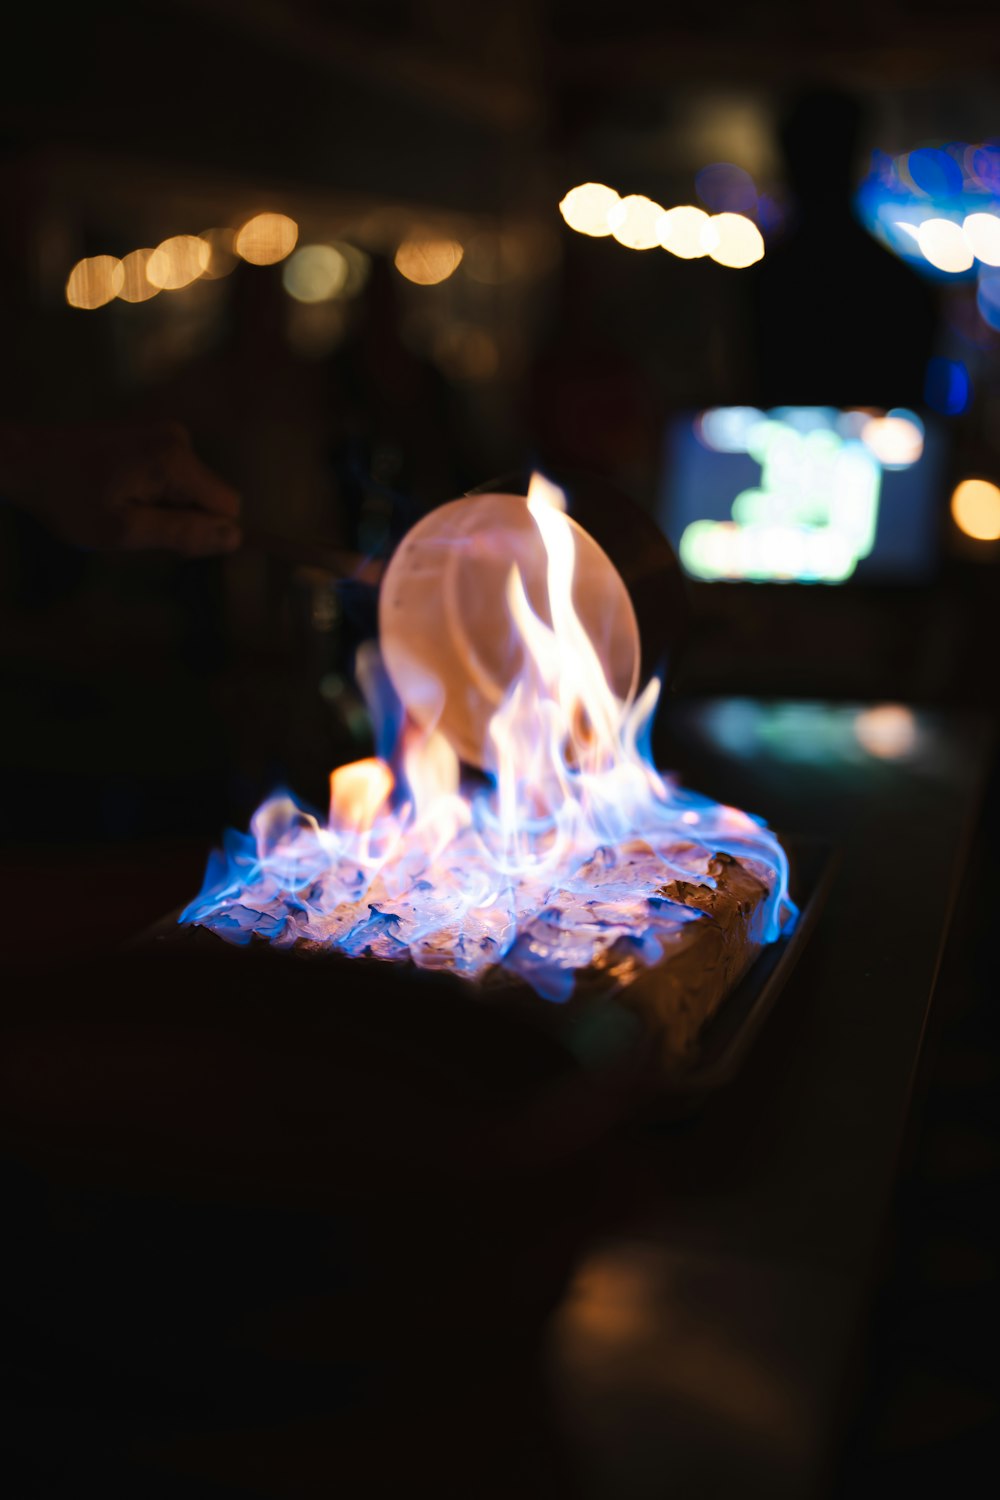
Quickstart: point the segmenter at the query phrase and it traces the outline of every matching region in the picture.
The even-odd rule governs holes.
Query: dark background
[[[974,313],[974,286],[925,282],[870,239],[849,211],[871,150],[987,136],[992,128],[992,30],[977,13],[908,6],[874,17],[860,6],[794,25],[779,7],[719,6],[709,19],[650,20],[642,7],[509,6],[485,16],[457,5],[237,6],[215,3],[71,11],[50,29],[16,24],[0,113],[5,206],[1,290],[6,341],[0,391],[5,420],[48,423],[164,416],[186,422],[199,452],[242,492],[246,517],[255,525],[375,547],[429,506],[537,460],[607,479],[652,508],[661,477],[663,435],[673,413],[712,403],[922,405],[928,357],[956,351],[956,326],[973,325],[961,355],[974,375],[970,409],[945,421],[953,471],[939,497],[940,551],[930,586],[889,590],[692,588],[699,623],[686,658],[670,663],[684,692],[755,691],[993,705],[991,614],[997,546],[962,544],[946,510],[953,478],[996,472],[997,336]],[[18,837],[60,836],[69,800],[78,836],[205,832],[245,817],[278,780],[321,803],[326,770],[352,749],[349,673],[353,648],[367,624],[287,567],[250,551],[219,564],[85,555],[61,548],[10,511],[2,513],[6,622],[3,674],[18,706],[5,740],[5,760],[23,793],[5,813]],[[249,267],[134,306],[119,301],[89,313],[65,305],[64,279],[78,257],[155,244],[168,235],[239,222],[263,208],[292,213],[304,244],[336,236],[370,255],[368,285],[350,301],[304,308],[282,289],[282,267]],[[742,272],[571,234],[555,210],[568,186],[593,177],[668,203],[694,201],[697,170],[720,158],[744,165],[781,211],[763,263]],[[411,286],[391,266],[397,243],[428,228],[467,245],[466,263],[440,287]]]
[[[929,357],[960,354],[975,376],[969,409],[946,418],[952,465],[939,497],[939,545],[930,581],[887,588],[691,586],[687,650],[672,663],[672,692],[879,700],[995,714],[999,543],[969,543],[948,519],[952,483],[970,472],[1000,480],[1000,337],[975,317],[973,288],[923,280],[868,237],[849,206],[871,153],[996,135],[1000,33],[989,6],[849,3],[803,16],[778,3],[723,3],[676,14],[639,5],[403,3],[164,3],[21,16],[5,37],[0,110],[0,413],[13,425],[171,417],[187,424],[200,455],[238,488],[255,526],[383,548],[425,509],[533,461],[587,472],[652,509],[661,477],[663,433],[674,414],[712,403],[922,405]],[[351,678],[352,650],[371,624],[370,603],[251,548],[220,561],[78,552],[55,541],[14,508],[0,507],[2,737],[5,943],[22,985],[34,964],[107,948],[194,893],[206,847],[281,782],[320,804],[330,766],[369,750],[369,727]],[[239,222],[260,209],[290,213],[305,244],[333,237],[361,247],[370,260],[366,286],[331,315],[291,302],[280,267],[237,266],[231,275],[142,303],[82,311],[66,306],[64,281],[75,260]],[[672,204],[695,201],[694,174],[719,159],[743,164],[780,209],[763,263],[739,272],[571,234],[556,209],[568,187],[592,178]],[[927,1403],[950,1414],[933,1437],[960,1464],[996,1416],[991,1380],[942,1311],[945,1342],[926,1357],[938,1403],[912,1381],[888,1312],[875,1330],[854,1462],[869,1477],[888,1449],[919,1457]],[[884,1307],[921,1274],[967,1319],[971,1307],[995,1321],[996,1242],[980,1224],[982,1195],[996,1182],[996,1109],[958,1088],[959,1133],[947,1171],[973,1181],[970,1217],[956,1220],[957,1260],[889,1259]],[[990,903],[980,893],[966,916],[953,993],[991,1102],[996,1069]],[[419,231],[451,236],[467,247],[464,265],[440,287],[411,286],[392,267],[395,246]],[[904,1184],[901,1239],[916,1246],[928,1211],[916,1167]],[[143,879],[122,878],[142,849]],[[977,879],[996,888],[984,858]]]

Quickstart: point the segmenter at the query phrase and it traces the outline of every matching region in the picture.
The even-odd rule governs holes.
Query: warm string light
[[[211,247],[197,236],[187,235],[178,235],[163,241],[149,257],[145,269],[147,278],[151,285],[160,290],[179,290],[189,285],[202,275],[211,258]]]
[[[287,258],[296,246],[299,231],[297,223],[286,215],[277,213],[261,213],[253,217],[242,226],[235,236],[234,247],[237,254],[251,264],[264,266],[276,264]]]
[[[403,241],[396,250],[394,261],[396,268],[405,279],[417,285],[437,285],[448,279],[457,269],[463,258],[463,247],[457,242],[449,238],[428,236],[424,237],[414,236]]]
[[[148,263],[156,252],[152,249],[147,248],[133,251],[126,255],[121,262],[123,270],[123,282],[117,294],[121,300],[131,303],[138,303],[150,300],[160,292],[161,287],[150,280],[148,274]]]
[[[168,237],[153,249],[135,249],[120,260],[107,254],[82,259],[70,270],[65,289],[66,302],[74,308],[92,310],[118,299],[131,303],[147,302],[161,291],[177,291],[200,279],[217,280],[235,270],[238,258],[255,265],[272,265],[286,259],[294,250],[298,237],[298,225],[288,216],[276,213],[260,213],[247,220],[239,229],[213,228],[199,235],[183,234]],[[312,247],[337,255],[332,247]]]
[[[97,308],[118,298],[131,303],[148,301],[163,291],[176,291],[199,280],[218,280],[232,272],[240,260],[263,267],[284,262],[283,286],[293,300],[306,307],[356,296],[370,275],[370,257],[355,246],[338,240],[298,246],[299,227],[291,217],[276,213],[260,213],[245,221],[240,228],[215,227],[194,235],[173,235],[154,248],[133,250],[120,261],[108,255],[81,260],[72,270],[66,285],[66,300],[76,308]],[[411,232],[395,247],[394,264],[399,274],[416,286],[435,286],[449,279],[465,260],[465,247],[455,239],[441,233]],[[494,286],[525,272],[525,246],[512,236],[479,234],[471,242],[468,271],[473,280]],[[495,361],[495,351],[485,353],[482,346],[474,359],[479,379]],[[632,231],[624,222],[620,232],[624,244]],[[659,214],[658,205],[649,204],[649,209]]]
[[[98,308],[113,300],[124,286],[125,274],[122,261],[108,255],[101,255],[81,260],[74,266],[67,280],[65,291],[66,299],[71,307],[89,310]]]
[[[334,246],[325,243],[301,247],[286,261],[282,277],[284,287],[295,300],[304,303],[317,303],[333,299],[342,291],[348,281],[349,269],[346,257]]]
[[[257,267],[282,263],[282,284],[290,299],[288,340],[304,358],[325,354],[342,336],[346,325],[343,305],[364,289],[371,271],[370,257],[354,245],[339,240],[299,245],[299,226],[287,215],[269,212],[254,215],[237,228],[216,226],[200,233],[172,235],[154,247],[130,251],[122,260],[106,255],[79,261],[66,282],[65,296],[71,307],[93,309],[119,299],[134,305],[192,285],[199,280],[215,281],[230,274],[241,260]],[[501,363],[501,348],[489,330],[461,321],[438,331],[432,355],[451,377],[467,383],[493,379]],[[431,287],[448,280],[465,260],[465,247],[453,237],[426,229],[412,229],[396,246],[393,263],[401,276],[416,286]],[[473,280],[494,285],[526,272],[524,236],[481,234],[473,237],[468,271]]]
[[[764,240],[757,225],[745,214],[728,211],[710,214],[694,205],[681,205],[667,209],[642,194],[622,196],[604,184],[589,182],[570,189],[558,206],[566,225],[576,232],[592,237],[612,237],[624,247],[640,251],[659,247],[682,259],[710,258],[718,264],[732,268],[745,268],[760,260],[765,252]]]

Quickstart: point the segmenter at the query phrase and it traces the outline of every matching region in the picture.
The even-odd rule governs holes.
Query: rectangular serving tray
[[[299,984],[309,976],[308,989],[319,997],[322,974],[330,980],[329,1003],[358,1015],[358,1008],[369,1013],[368,1027],[397,1026],[401,1020],[400,1000],[406,1009],[431,1003],[441,1024],[465,1004],[482,1004],[494,1013],[505,1012],[512,1025],[525,1024],[531,1031],[547,1033],[582,1065],[584,1072],[597,1073],[613,1056],[615,1046],[579,1047],[579,1027],[592,1028],[585,1015],[573,1017],[562,1007],[540,1001],[522,982],[510,997],[484,987],[479,997],[466,996],[466,982],[447,974],[433,974],[372,959],[348,958],[340,954],[280,954],[259,940],[247,948],[231,949],[206,929],[179,928],[173,912],[136,941],[139,949],[185,950],[192,959],[199,953],[216,965],[231,953],[232,973],[246,976],[263,966],[276,976],[278,964],[290,964]],[[729,1083],[742,1067],[756,1036],[777,1001],[816,924],[838,864],[831,846],[801,838],[783,839],[790,858],[793,891],[800,913],[793,932],[762,950],[744,976],[701,1031],[696,1048],[665,1072],[655,1113],[667,1115],[690,1113]],[[609,1004],[592,1009],[599,1028],[607,1021],[610,1035],[622,1011],[609,995]]]
[[[792,873],[791,888],[800,912],[793,932],[764,948],[726,1000],[701,1031],[698,1044],[689,1061],[672,1076],[665,1104],[669,1102],[667,1113],[686,1113],[731,1082],[743,1065],[756,1036],[777,1001],[814,930],[839,866],[839,852],[826,843],[803,838],[782,838],[782,843],[789,855]]]

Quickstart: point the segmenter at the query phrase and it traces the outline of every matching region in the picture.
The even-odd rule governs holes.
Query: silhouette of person
[[[895,406],[920,404],[936,319],[934,290],[872,239],[852,215],[851,204],[862,119],[860,103],[843,92],[816,90],[801,94],[785,117],[780,131],[795,215],[786,238],[772,248],[754,272],[758,397],[762,405],[801,404]]]

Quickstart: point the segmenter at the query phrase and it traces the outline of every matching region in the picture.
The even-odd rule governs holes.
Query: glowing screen
[[[837,409],[825,407],[784,407],[766,411],[749,407],[719,407],[676,422],[668,436],[659,518],[689,576],[705,581],[841,583],[856,576],[860,581],[924,577],[933,563],[936,535],[934,496],[942,473],[939,435],[911,410]]]

